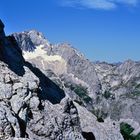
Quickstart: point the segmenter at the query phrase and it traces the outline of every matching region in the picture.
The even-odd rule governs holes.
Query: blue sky
[[[39,31],[43,32],[47,39],[52,43],[56,43],[67,42],[72,44],[76,48],[85,54],[87,58],[93,61],[98,60],[103,61],[114,62],[123,61],[127,59],[140,60],[140,5],[139,0],[0,0],[0,17],[6,25],[5,30],[8,35],[14,32],[20,32],[26,30],[35,29]]]

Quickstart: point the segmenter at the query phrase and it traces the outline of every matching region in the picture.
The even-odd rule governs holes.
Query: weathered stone
[[[120,120],[126,121],[126,118],[133,120],[131,125],[135,123],[139,123],[139,105],[140,97],[139,99],[140,69],[140,63],[131,61],[130,60],[120,64],[97,63],[93,63],[88,60],[79,52],[68,44],[52,45],[48,42],[42,34],[36,31],[32,31],[17,33],[9,37],[5,37],[3,33],[4,26],[1,21],[0,27],[3,52],[0,58],[0,140],[13,139],[22,140],[27,139],[34,140],[82,140],[90,138],[90,139],[103,140],[123,140],[119,127],[120,123]],[[135,132],[139,133],[139,124],[134,125]],[[20,49],[21,48],[23,52],[23,57]],[[24,56],[28,56],[25,61]],[[36,52],[37,49],[40,52]]]

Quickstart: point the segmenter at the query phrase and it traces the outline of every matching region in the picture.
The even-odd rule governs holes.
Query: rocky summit
[[[92,62],[86,59],[84,55],[70,45],[65,43],[52,45],[43,35],[43,34],[34,30],[21,32],[22,33],[15,33],[7,37],[4,32],[4,25],[0,19],[0,140],[140,140],[140,63],[129,60],[122,63],[109,64],[105,62]]]

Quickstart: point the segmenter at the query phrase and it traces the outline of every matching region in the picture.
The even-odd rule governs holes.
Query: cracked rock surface
[[[124,140],[120,132],[119,121],[110,118],[110,116],[105,119],[104,122],[99,122],[95,112],[95,107],[103,104],[108,103],[105,99],[97,101],[97,97],[102,95],[103,87],[107,88],[108,86],[103,83],[100,71],[96,72],[97,65],[85,59],[83,55],[73,48],[72,48],[65,44],[58,46],[53,46],[45,39],[41,33],[33,31],[19,33],[6,37],[4,31],[4,25],[0,20],[0,140]],[[139,121],[139,116],[137,116],[135,110],[138,110],[138,106],[136,103],[131,109]],[[104,112],[108,112],[108,108],[104,108]],[[120,69],[116,69],[116,71],[121,71],[121,67]]]

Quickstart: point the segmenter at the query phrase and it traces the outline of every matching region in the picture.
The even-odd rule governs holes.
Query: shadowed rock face
[[[2,21],[0,19],[0,29],[3,30],[4,29],[4,25]]]
[[[4,27],[4,25],[2,21],[0,19],[0,31],[3,31]]]
[[[91,132],[82,132],[83,137],[87,140],[96,140],[94,134]]]
[[[23,139],[38,140],[82,140],[86,139],[107,140],[123,140],[118,127],[114,128],[111,121],[100,124],[97,119],[92,113],[87,110],[88,107],[93,107],[92,98],[93,95],[100,94],[100,83],[93,65],[80,54],[72,48],[65,46],[60,47],[60,50],[58,50],[48,43],[48,41],[43,37],[41,33],[35,32],[37,31],[25,32],[12,36],[6,37],[3,30],[4,26],[2,22],[0,22],[0,48],[0,117],[0,139],[5,140],[17,138]],[[47,52],[46,54],[49,59],[49,65],[51,68],[51,62],[56,64],[60,61],[63,62],[67,60],[68,69],[66,69],[68,74],[59,75],[52,71],[54,69],[44,69],[36,64],[34,60],[32,61],[25,60],[22,54],[26,52],[34,52],[34,51],[38,45],[42,45],[45,44],[43,48]],[[73,100],[82,102],[82,105],[80,105],[73,101]],[[95,89],[87,92],[87,88],[91,89],[95,87]],[[41,63],[40,58],[37,58],[37,63]],[[56,57],[48,57],[53,54]],[[68,50],[70,54],[66,54]],[[93,75],[95,79],[91,79]],[[88,94],[92,94],[91,98]],[[86,88],[82,87],[79,86],[86,86]],[[84,74],[81,76],[83,70]],[[87,69],[87,75],[85,74]],[[67,87],[71,85],[71,88]],[[89,78],[87,77],[92,76]]]
[[[0,19],[0,59],[6,63],[8,64],[9,68],[16,72],[19,75],[23,75],[24,73],[23,65],[24,61],[23,57],[22,56],[22,52],[20,48],[18,46],[15,39],[12,37],[6,37],[4,31],[4,25]],[[14,50],[13,48],[14,46]]]
[[[0,39],[4,37],[5,36],[4,29],[4,25],[2,21],[0,19]]]

